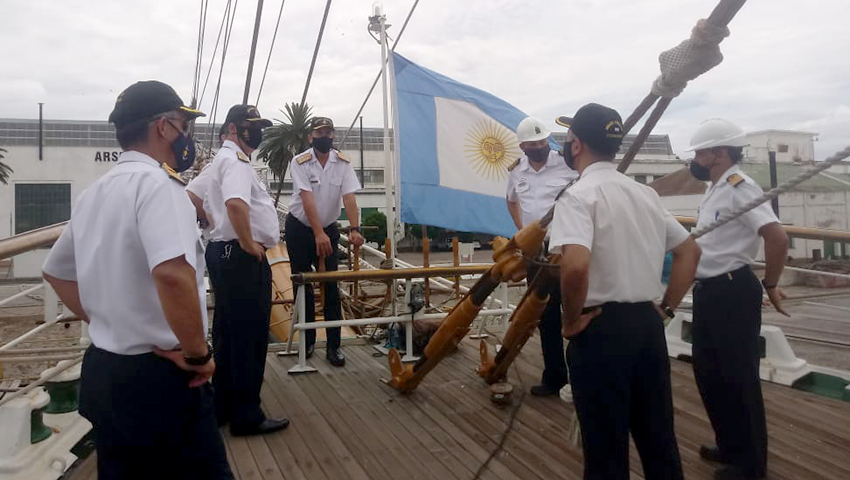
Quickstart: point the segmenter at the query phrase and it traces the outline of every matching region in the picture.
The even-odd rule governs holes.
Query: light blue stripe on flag
[[[506,102],[490,94],[414,64],[402,56],[393,53],[398,119],[398,147],[400,151],[401,221],[442,227],[454,230],[511,236],[516,230],[506,206],[507,167],[521,155],[515,133],[516,127],[527,115]]]

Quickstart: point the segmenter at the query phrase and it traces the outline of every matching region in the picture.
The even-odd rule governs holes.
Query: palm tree
[[[8,184],[8,180],[10,176],[13,171],[13,169],[1,161],[0,162],[0,183],[4,184]],[[4,153],[9,153],[4,149],[0,147],[0,160],[4,159]]]
[[[266,162],[279,181],[275,199],[275,208],[278,203],[283,183],[283,179],[290,162],[295,155],[309,148],[308,136],[310,132],[309,128],[312,108],[306,104],[292,102],[284,106],[286,111],[280,110],[286,117],[285,121],[274,119],[278,123],[264,130],[264,142],[260,150],[259,158]]]

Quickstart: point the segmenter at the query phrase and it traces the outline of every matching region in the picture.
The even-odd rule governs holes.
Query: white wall
[[[801,192],[783,194],[780,198],[779,210],[782,223],[788,225],[812,227],[841,230],[848,230],[850,223],[850,192],[812,193]],[[673,215],[691,216],[695,217],[702,195],[677,196],[662,197],[662,203]],[[789,249],[789,256],[796,258],[811,258],[813,249],[820,249],[824,254],[824,242],[819,240],[793,239],[793,247]],[[840,253],[836,248],[836,254]]]
[[[10,166],[14,171],[11,175],[9,185],[0,185],[0,239],[14,234],[14,184],[19,183],[70,183],[72,203],[80,193],[95,180],[108,171],[115,162],[111,161],[120,151],[116,149],[103,149],[92,147],[44,147],[43,160],[39,160],[37,147],[8,146],[3,162]],[[99,160],[105,156],[110,160],[105,161]]]
[[[776,152],[777,163],[810,162],[814,160],[814,134],[802,132],[778,131],[768,131],[747,133],[747,141],[750,145],[744,149],[748,161],[760,163],[768,163],[769,159],[768,153],[771,149]],[[788,146],[787,152],[778,151],[782,145]]]

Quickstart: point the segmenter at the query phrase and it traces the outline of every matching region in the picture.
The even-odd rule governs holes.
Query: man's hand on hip
[[[195,376],[189,381],[189,387],[194,388],[202,385],[210,380],[215,370],[215,361],[211,358],[205,365],[196,366],[190,365],[186,362],[183,351],[179,349],[175,350],[164,350],[154,347],[154,353],[161,357],[169,360],[183,370],[195,373]]]
[[[262,245],[257,242],[252,240],[246,243],[240,240],[239,243],[240,248],[250,255],[256,258],[258,262],[262,262],[265,254],[265,250]]]

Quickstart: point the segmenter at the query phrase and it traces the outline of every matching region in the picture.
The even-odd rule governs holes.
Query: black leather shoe
[[[327,351],[327,359],[332,366],[340,367],[345,365],[345,357],[339,349],[330,349],[330,347]]]
[[[715,446],[711,447],[705,445],[701,445],[699,453],[701,458],[707,461],[724,464],[728,464],[729,462],[725,460],[719,448]]]
[[[760,480],[766,477],[763,475],[754,475],[748,474],[738,467],[732,466],[728,466],[715,470],[713,478],[716,480]]]
[[[289,420],[285,418],[277,419],[267,418],[258,424],[250,427],[243,427],[231,426],[231,434],[234,436],[245,436],[266,434],[285,429],[290,424]]]
[[[306,351],[306,358],[308,358],[309,359],[313,354],[315,348],[315,344],[311,344],[307,346]]]
[[[531,387],[530,391],[531,395],[539,397],[551,396],[555,396],[559,395],[560,388],[556,388],[545,384],[539,384]]]

